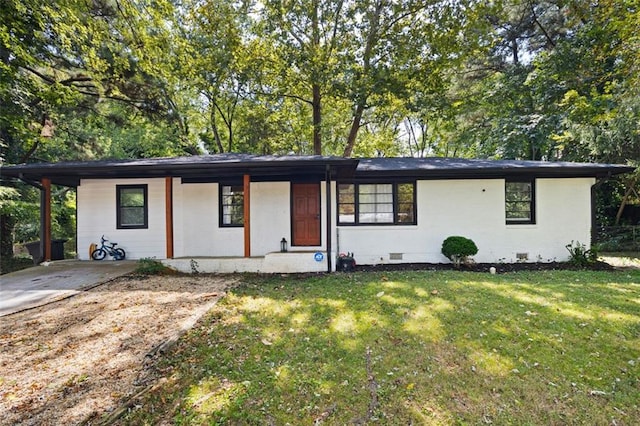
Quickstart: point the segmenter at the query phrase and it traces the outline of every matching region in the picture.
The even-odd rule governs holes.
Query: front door
[[[320,202],[320,185],[315,183],[307,184],[293,183],[292,188],[292,246],[319,246],[321,243],[321,224],[320,217],[321,213]]]

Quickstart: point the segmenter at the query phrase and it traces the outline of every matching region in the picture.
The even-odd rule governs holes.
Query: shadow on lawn
[[[211,317],[180,343],[163,369],[171,378],[128,420],[135,421],[164,414],[178,423],[213,423],[308,424],[325,420],[330,424],[365,423],[378,420],[386,424],[476,422],[549,424],[630,422],[640,414],[637,403],[640,323],[640,272],[610,273],[559,271],[497,275],[453,272],[408,272],[404,271],[306,276],[249,277],[212,311]]]

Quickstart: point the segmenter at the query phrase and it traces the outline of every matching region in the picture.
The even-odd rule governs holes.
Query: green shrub
[[[595,248],[587,249],[586,245],[577,241],[576,240],[575,244],[573,240],[564,247],[569,251],[570,255],[568,262],[574,265],[581,267],[585,267],[596,262],[598,258],[598,253]]]
[[[172,273],[173,271],[172,269],[166,266],[159,261],[151,258],[143,258],[138,260],[137,265],[135,272],[142,275],[158,275]]]
[[[478,249],[475,243],[470,239],[460,236],[450,236],[443,241],[441,253],[453,262],[457,268],[460,266],[461,262],[466,262],[469,256],[477,255]]]

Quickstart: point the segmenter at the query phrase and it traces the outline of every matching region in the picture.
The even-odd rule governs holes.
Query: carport
[[[56,262],[46,262],[38,266],[6,274],[1,277],[2,283],[0,287],[0,317],[43,305],[66,298],[132,272],[136,266],[136,261],[120,261],[86,262],[69,260]]]

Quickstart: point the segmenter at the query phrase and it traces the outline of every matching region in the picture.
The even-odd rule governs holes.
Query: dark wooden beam
[[[43,244],[43,261],[50,261],[52,256],[51,249],[52,236],[51,235],[51,180],[45,177],[41,180],[43,195],[42,201],[44,205],[42,206],[44,214],[42,226],[43,228],[43,236],[42,240]]]

